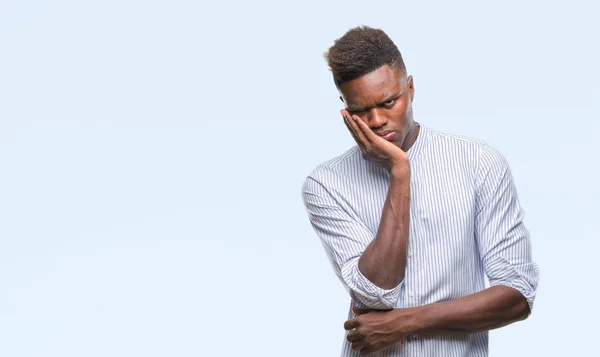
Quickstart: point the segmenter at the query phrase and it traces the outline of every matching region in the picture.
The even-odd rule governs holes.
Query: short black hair
[[[373,28],[363,25],[349,30],[341,37],[337,39],[324,55],[325,58],[333,75],[336,86],[344,82],[358,78],[385,65],[395,66],[399,69],[405,72],[405,66],[400,52],[394,43],[383,30]]]

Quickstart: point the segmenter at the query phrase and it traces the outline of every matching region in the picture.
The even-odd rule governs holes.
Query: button
[[[407,254],[408,258],[411,258],[413,256],[412,252],[408,252],[408,256]]]
[[[414,292],[411,291],[409,294],[409,295],[411,298],[414,297]]]

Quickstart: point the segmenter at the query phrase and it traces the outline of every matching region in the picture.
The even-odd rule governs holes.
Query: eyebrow
[[[397,94],[387,98],[380,102],[376,103],[376,106],[380,106],[389,101],[394,100],[398,98],[403,94],[401,93]],[[368,110],[366,109],[370,109],[373,107],[360,107],[352,108],[354,107],[349,107],[346,109],[350,112],[360,112]]]

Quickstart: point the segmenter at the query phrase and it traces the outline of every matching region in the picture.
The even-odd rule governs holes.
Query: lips
[[[382,132],[377,132],[376,135],[377,135],[388,141],[393,139],[396,135],[396,132],[387,130]]]

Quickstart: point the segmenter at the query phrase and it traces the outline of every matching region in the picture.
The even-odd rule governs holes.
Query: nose
[[[371,109],[368,115],[368,123],[370,128],[372,129],[379,128],[386,124],[387,120],[385,116],[380,112],[380,108],[375,108]]]

